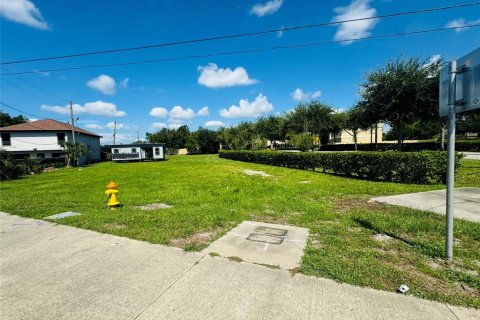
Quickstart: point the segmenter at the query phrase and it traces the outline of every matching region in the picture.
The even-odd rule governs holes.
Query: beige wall
[[[357,135],[357,143],[366,143],[375,142],[375,128],[373,127],[371,131],[369,130],[359,131]],[[349,132],[342,130],[340,134],[336,136],[336,144],[350,144],[354,143],[353,134]],[[377,141],[378,143],[382,142],[383,132],[383,124],[379,123],[377,129]]]

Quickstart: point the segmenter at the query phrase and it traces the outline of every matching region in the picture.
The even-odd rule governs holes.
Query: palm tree
[[[78,158],[88,153],[88,149],[87,148],[84,144],[80,143],[75,144],[70,142],[66,142],[61,146],[64,148],[66,157],[67,167],[77,166],[78,164]]]

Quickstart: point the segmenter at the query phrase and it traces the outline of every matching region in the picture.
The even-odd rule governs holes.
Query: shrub
[[[65,158],[36,159],[32,159],[26,158],[21,160],[17,160],[12,157],[6,150],[0,149],[0,181],[4,180],[8,180],[17,179],[24,175],[41,173],[45,168],[50,167],[58,168],[61,167],[65,167]]]
[[[313,138],[311,134],[307,133],[303,133],[301,134],[293,135],[291,138],[292,144],[294,148],[303,151],[313,150],[314,146]]]
[[[0,149],[0,181],[7,180],[16,179],[25,174],[26,170],[25,166],[18,163],[10,156],[7,151]]]
[[[219,155],[222,158],[292,168],[310,170],[321,169],[323,172],[369,180],[377,180],[407,183],[432,184],[445,182],[447,166],[447,152],[424,151],[420,152],[399,152],[395,151],[377,152],[365,152],[299,153],[255,151],[221,151]],[[456,167],[458,167],[461,156],[457,155]]]

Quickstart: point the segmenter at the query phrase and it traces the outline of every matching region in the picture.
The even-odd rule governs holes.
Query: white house
[[[73,142],[72,135],[71,125],[69,124],[50,119],[34,121],[8,126],[0,128],[0,147],[12,154],[14,158],[21,159],[25,158],[40,159],[59,158],[64,157],[65,151],[61,145],[65,142]],[[101,136],[83,129],[74,127],[76,143],[81,143],[85,145],[89,151],[88,154],[79,159],[79,164],[84,164],[93,161],[100,161],[100,140]]]
[[[112,159],[114,162],[151,160],[152,161],[161,160],[165,160],[165,144],[161,143],[143,143],[141,144],[134,144],[116,145],[112,145],[104,146],[105,149],[111,149]]]

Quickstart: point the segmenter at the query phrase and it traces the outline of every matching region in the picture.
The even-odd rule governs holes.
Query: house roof
[[[14,132],[37,131],[71,131],[71,124],[65,123],[50,119],[45,119],[43,120],[34,121],[18,124],[12,125],[0,128],[0,132]],[[74,127],[75,132],[96,137],[101,137],[101,136],[86,130],[82,129],[78,127]]]
[[[165,146],[165,143],[140,143],[138,144],[126,144],[108,145],[104,145],[101,147],[106,148],[123,148],[138,147],[142,148],[153,147],[158,147]]]

